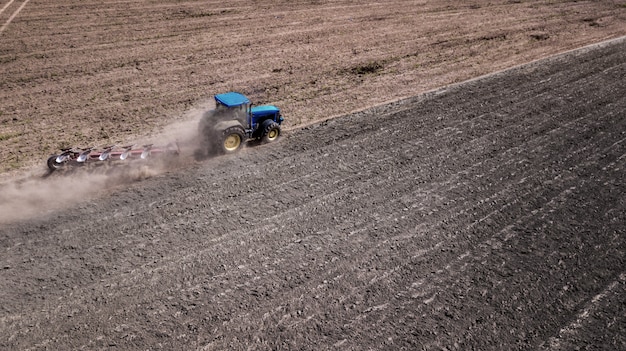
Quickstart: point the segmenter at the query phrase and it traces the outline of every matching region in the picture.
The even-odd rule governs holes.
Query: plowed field
[[[287,349],[394,350],[626,349],[626,198],[624,169],[626,165],[626,41],[622,39],[570,53],[289,132],[279,143],[249,148],[236,155],[218,157],[157,175],[138,183],[124,185],[61,211],[48,211],[33,219],[2,224],[0,239],[0,348],[12,350],[48,349],[193,350]]]

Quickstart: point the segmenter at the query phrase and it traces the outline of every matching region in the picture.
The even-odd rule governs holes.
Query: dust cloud
[[[0,224],[40,217],[62,210],[81,202],[101,196],[116,189],[120,186],[152,177],[174,169],[180,169],[194,162],[193,154],[198,144],[198,122],[206,110],[214,108],[213,101],[204,101],[188,111],[176,121],[163,128],[161,132],[154,135],[141,138],[126,144],[135,143],[135,149],[147,144],[154,144],[154,147],[164,147],[170,144],[177,144],[180,153],[178,157],[156,157],[146,160],[129,160],[98,163],[73,168],[69,167],[50,173],[46,172],[45,160],[41,160],[42,165],[25,173],[0,182]]]
[[[150,142],[156,145],[164,146],[167,142],[177,142],[180,148],[186,151],[197,148],[198,144],[198,124],[203,115],[207,110],[211,110],[215,108],[215,102],[212,100],[208,100],[199,103],[194,107],[189,110],[177,121],[169,124],[163,128],[161,132],[149,138]]]
[[[95,194],[106,185],[108,177],[102,173],[75,177],[67,176],[42,178],[38,177],[29,177],[18,181],[10,182],[0,185],[0,223],[4,223],[36,217],[67,206],[89,198]]]

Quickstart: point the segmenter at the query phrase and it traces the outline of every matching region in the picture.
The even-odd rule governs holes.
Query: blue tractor
[[[227,153],[233,153],[239,150],[246,141],[253,139],[266,143],[277,140],[281,132],[281,124],[284,120],[278,108],[272,105],[253,106],[248,98],[242,94],[235,92],[229,92],[215,95],[216,109],[205,112],[200,122],[199,130],[202,141],[202,151],[210,153],[216,152]]]

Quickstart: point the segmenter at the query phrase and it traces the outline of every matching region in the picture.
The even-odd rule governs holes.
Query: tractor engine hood
[[[251,112],[253,116],[258,117],[267,116],[271,116],[275,115],[281,111],[275,106],[271,105],[264,105],[262,106],[255,106],[251,108]]]

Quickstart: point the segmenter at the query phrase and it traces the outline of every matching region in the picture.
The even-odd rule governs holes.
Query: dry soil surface
[[[193,119],[193,111],[205,105],[213,94],[231,90],[242,91],[258,103],[275,103],[284,110],[287,126],[296,127],[318,120],[408,97],[446,85],[607,39],[626,35],[626,0],[587,1],[549,0],[528,1],[516,0],[420,0],[408,1],[334,0],[176,1],[156,0],[134,1],[106,0],[0,0],[0,172],[21,172],[33,165],[43,166],[48,155],[68,146],[84,147],[133,142],[159,131],[172,122]]]
[[[29,220],[15,220],[0,227],[0,348],[8,350],[333,350],[541,350],[626,350],[626,195],[624,170],[626,166],[626,39],[620,39],[410,98],[291,131],[277,143],[247,148],[237,155],[222,156],[162,173],[137,183],[119,184],[114,190],[61,211],[49,211]],[[87,174],[82,178],[60,174],[39,182],[59,194],[74,193],[81,196],[102,174]],[[111,175],[108,183],[124,178]]]

